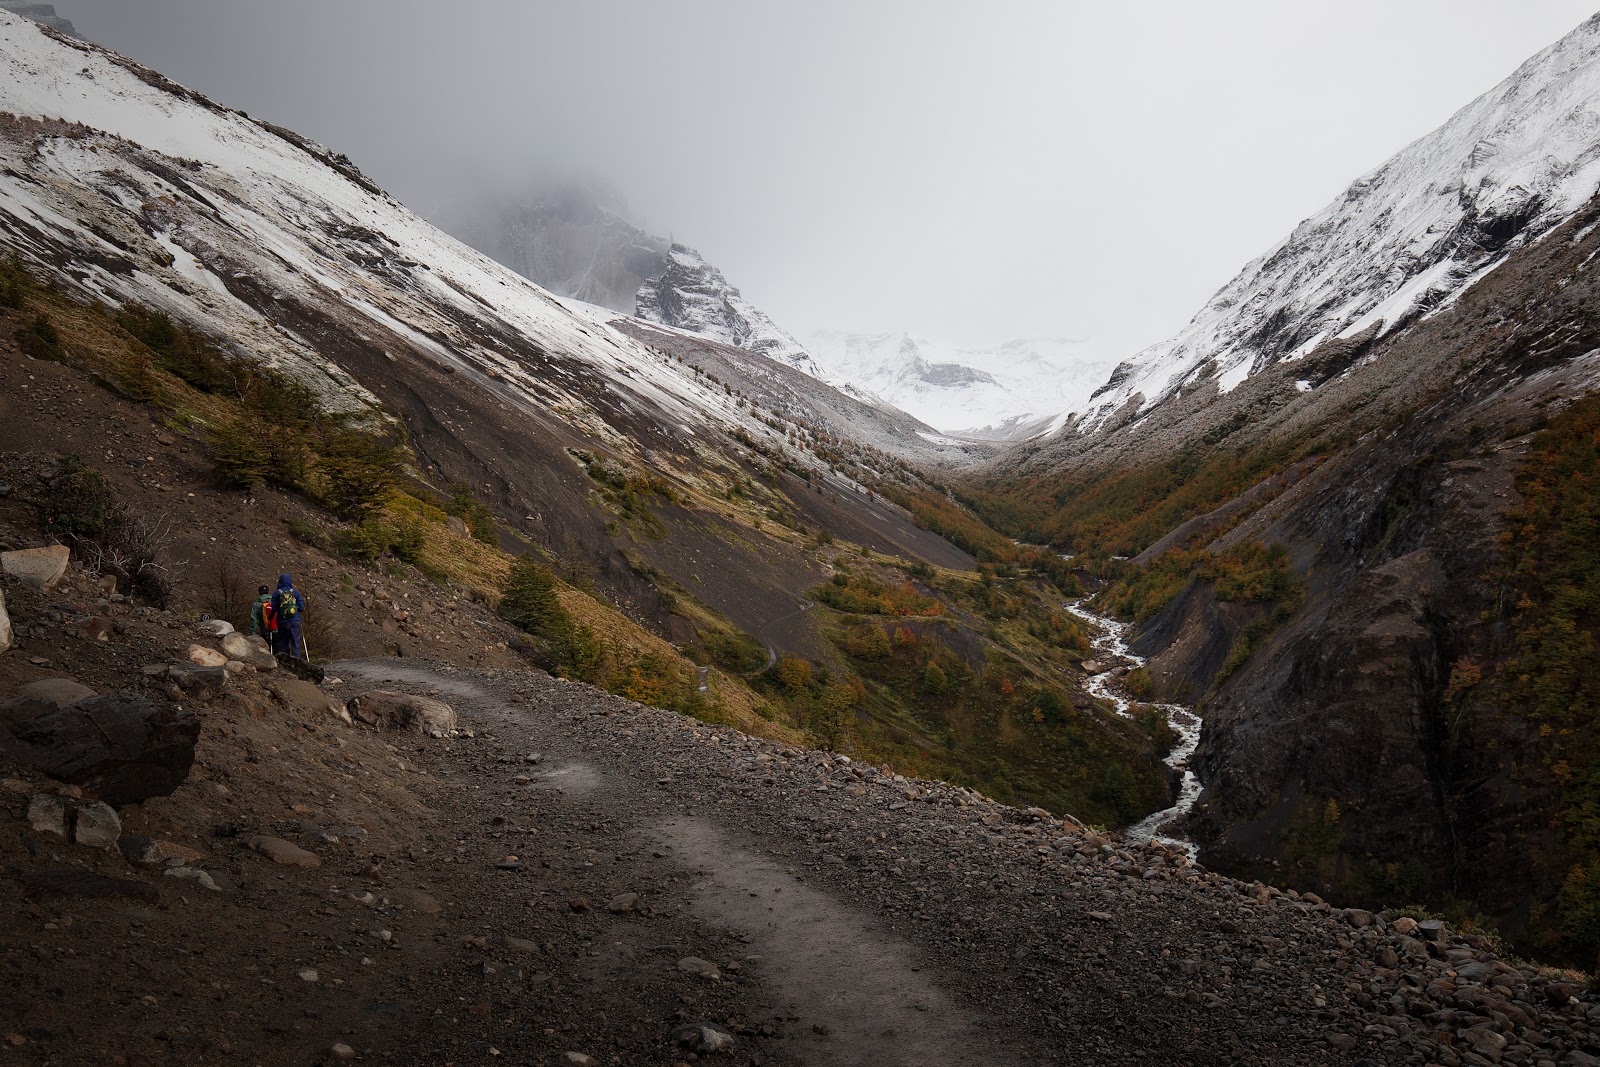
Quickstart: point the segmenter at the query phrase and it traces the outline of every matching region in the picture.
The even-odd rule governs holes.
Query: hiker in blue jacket
[[[272,609],[277,626],[273,634],[274,652],[278,655],[285,655],[298,659],[304,659],[304,647],[301,630],[301,618],[305,609],[304,597],[293,585],[292,576],[288,573],[282,573],[279,578],[276,591],[272,595]]]

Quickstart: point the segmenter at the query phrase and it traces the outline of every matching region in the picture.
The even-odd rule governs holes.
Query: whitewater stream
[[[1199,744],[1202,720],[1190,707],[1177,704],[1150,704],[1164,713],[1179,739],[1164,762],[1182,774],[1176,801],[1171,807],[1155,812],[1122,832],[1129,841],[1153,840],[1185,849],[1192,860],[1198,857],[1198,846],[1188,840],[1163,834],[1162,829],[1192,809],[1201,791],[1201,785],[1189,762]],[[1125,640],[1130,625],[1091,612],[1084,607],[1085,599],[1066,604],[1070,612],[1099,629],[1100,633],[1091,642],[1095,660],[1106,669],[1086,679],[1086,688],[1090,695],[1110,702],[1120,716],[1131,718],[1133,702],[1122,687],[1117,667],[1124,666],[1134,669],[1144,666],[1146,661],[1131,650]]]

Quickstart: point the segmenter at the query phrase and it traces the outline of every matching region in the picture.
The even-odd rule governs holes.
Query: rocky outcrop
[[[647,280],[638,290],[636,314],[640,319],[685,330],[718,342],[764,355],[821,379],[825,375],[797,341],[746,300],[716,267],[706,261],[697,251],[680,244],[672,244],[665,268],[659,276]]]
[[[8,651],[14,643],[14,629],[6,607],[3,589],[0,589],[0,654]]]
[[[120,805],[172,794],[189,774],[200,729],[199,718],[184,709],[158,706],[143,697],[115,694],[88,697],[62,707],[48,695],[25,695],[0,703],[0,752],[55,779],[77,785],[110,804]]]

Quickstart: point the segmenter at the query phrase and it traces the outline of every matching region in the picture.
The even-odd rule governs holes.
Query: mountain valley
[[[0,883],[21,902],[0,934],[0,1055],[25,1064],[202,1062],[857,1063],[1533,1064],[1600,1064],[1600,1011],[1587,976],[1600,952],[1599,663],[1600,517],[1600,15],[1349,189],[1224,287],[1177,337],[1120,363],[1066,339],[962,350],[903,333],[789,335],[695,250],[627,223],[619,197],[590,188],[492,205],[442,231],[398,202],[335,150],[217,103],[121,55],[0,7]],[[245,640],[258,585],[287,570],[307,595],[305,664]],[[1203,720],[1194,745],[1167,718],[1179,704]],[[1157,840],[1132,828],[1168,808],[1181,815]],[[1107,616],[1128,623],[1125,648],[1095,626]]]

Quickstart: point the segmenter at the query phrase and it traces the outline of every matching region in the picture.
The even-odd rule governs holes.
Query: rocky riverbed
[[[1202,786],[1190,763],[1199,745],[1203,720],[1192,708],[1179,704],[1148,704],[1163,713],[1178,739],[1164,761],[1178,776],[1177,794],[1173,805],[1153,813],[1124,831],[1124,837],[1135,842],[1154,840],[1184,849],[1191,859],[1197,858],[1198,846],[1189,840],[1163,832],[1192,810],[1202,791]],[[1089,611],[1082,600],[1067,604],[1068,610],[1098,630],[1092,641],[1096,671],[1087,676],[1086,688],[1091,695],[1111,703],[1119,715],[1130,716],[1135,702],[1122,682],[1126,671],[1145,666],[1145,659],[1132,651],[1127,642],[1128,624]]]

